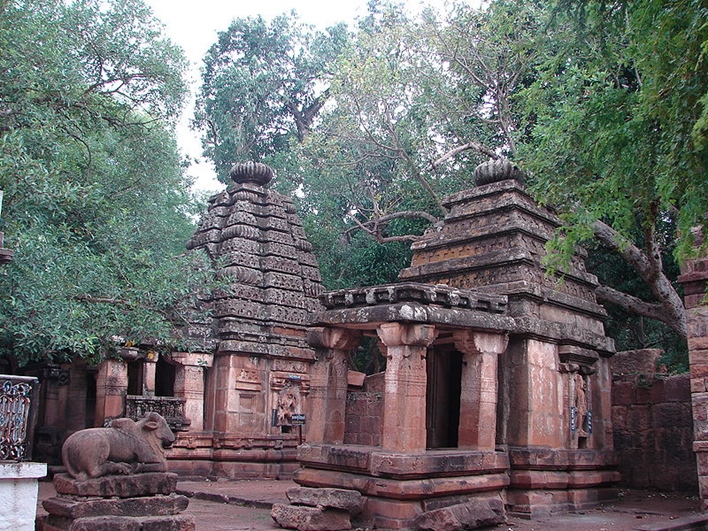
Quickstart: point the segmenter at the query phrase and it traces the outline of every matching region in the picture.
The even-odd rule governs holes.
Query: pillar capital
[[[323,328],[321,335],[321,339],[323,346],[331,349],[342,350],[351,350],[355,348],[359,345],[361,335],[359,331],[341,328]]]
[[[466,354],[479,354],[483,353],[499,355],[505,351],[508,343],[508,335],[504,333],[502,334],[483,332],[465,329],[454,331],[453,336],[455,347],[460,351]]]
[[[376,330],[378,335],[382,342],[386,347],[406,346],[419,346],[428,347],[436,338],[438,333],[434,325],[418,324],[388,323],[382,323]]]

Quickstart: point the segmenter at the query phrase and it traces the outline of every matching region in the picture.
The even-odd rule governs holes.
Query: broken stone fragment
[[[497,525],[505,522],[506,518],[503,503],[498,499],[472,499],[465,503],[442,508],[424,513],[416,517],[414,528],[421,531],[455,531],[468,530]]]
[[[303,505],[313,507],[320,507],[345,510],[354,516],[362,511],[365,500],[358,491],[332,488],[320,488],[292,487],[286,493],[287,497],[290,502],[295,505]]]
[[[299,531],[342,531],[352,529],[350,515],[347,511],[336,509],[326,509],[322,507],[312,507],[300,505],[274,504],[271,511],[271,516],[276,523],[282,527],[290,529],[296,529]]]

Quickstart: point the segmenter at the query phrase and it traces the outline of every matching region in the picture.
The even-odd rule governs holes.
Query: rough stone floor
[[[658,531],[708,530],[708,514],[700,514],[700,503],[698,497],[636,490],[626,490],[618,502],[590,510],[536,520],[527,520],[510,516],[507,523],[496,527],[495,531]],[[288,503],[284,492],[295,484],[287,480],[220,481],[183,481],[178,483],[177,492],[190,497],[190,505],[186,512],[196,515],[197,531],[234,531],[238,530],[269,531],[279,528],[270,517],[270,508],[273,503]],[[51,482],[40,482],[40,489],[38,514],[46,514],[41,506],[41,501],[55,494]]]

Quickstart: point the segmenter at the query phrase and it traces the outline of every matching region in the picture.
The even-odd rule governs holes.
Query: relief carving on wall
[[[310,386],[310,377],[306,374],[298,373],[272,372],[270,382],[271,391],[274,393],[274,413],[273,424],[276,426],[293,426],[293,415],[298,415],[302,413],[304,397],[309,394]]]

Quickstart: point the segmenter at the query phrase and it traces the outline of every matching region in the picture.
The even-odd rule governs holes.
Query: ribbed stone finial
[[[482,185],[510,179],[513,179],[523,183],[525,176],[524,172],[506,158],[502,158],[495,160],[490,160],[477,166],[474,171],[473,178],[476,185]]]
[[[266,164],[254,162],[244,162],[235,164],[230,171],[230,175],[233,181],[237,183],[254,183],[261,186],[265,186],[271,181],[274,176],[273,170]]]

